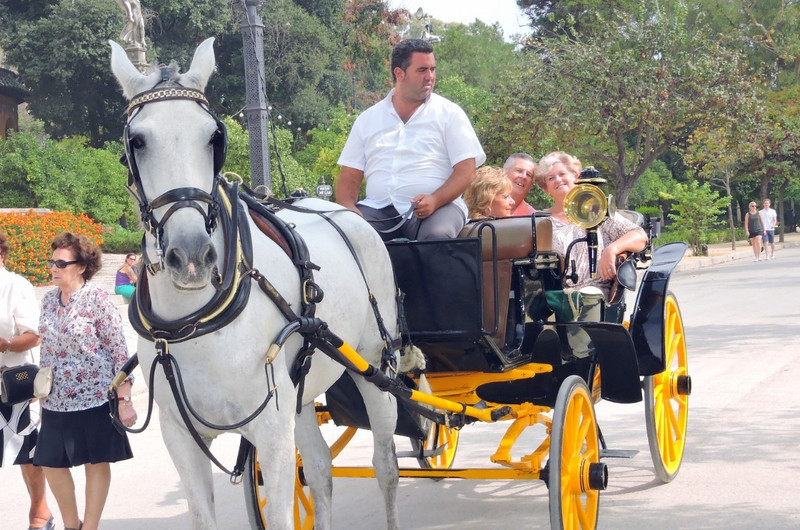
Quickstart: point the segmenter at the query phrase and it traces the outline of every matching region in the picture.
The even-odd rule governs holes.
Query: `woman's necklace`
[[[57,299],[58,305],[62,308],[66,308],[72,296],[72,294],[69,296],[66,303],[62,302],[62,296],[63,292],[60,288],[57,294]],[[86,282],[84,281],[78,288],[76,291],[80,291],[84,287]]]

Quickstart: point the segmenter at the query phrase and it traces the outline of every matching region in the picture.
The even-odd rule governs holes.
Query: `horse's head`
[[[198,290],[208,286],[216,265],[218,256],[211,235],[216,225],[219,206],[218,174],[224,161],[226,139],[224,126],[209,110],[203,91],[214,68],[213,37],[203,42],[195,52],[190,69],[182,75],[174,64],[145,75],[139,72],[118,44],[110,42],[112,50],[111,67],[126,96],[130,101],[125,136],[126,157],[130,173],[128,187],[139,203],[147,236],[146,260],[167,270],[174,286],[182,290]]]

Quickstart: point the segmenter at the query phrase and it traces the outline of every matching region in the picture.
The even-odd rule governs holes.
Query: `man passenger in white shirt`
[[[336,202],[362,215],[380,232],[383,239],[387,241],[399,237],[422,240],[455,237],[464,225],[468,211],[460,196],[474,178],[476,168],[485,161],[486,156],[467,116],[459,106],[433,92],[436,76],[436,65],[432,45],[423,39],[406,39],[397,44],[392,55],[391,68],[395,86],[384,99],[366,110],[356,119],[338,162],[341,169],[335,188]],[[361,182],[366,178],[366,198],[357,203]]]

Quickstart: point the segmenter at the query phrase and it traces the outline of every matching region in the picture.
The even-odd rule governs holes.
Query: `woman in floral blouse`
[[[132,452],[126,436],[115,429],[110,419],[107,391],[114,376],[128,359],[127,347],[119,313],[104,290],[89,281],[101,266],[101,251],[86,236],[65,232],[55,237],[51,244],[52,257],[49,261],[55,289],[46,293],[42,301],[39,331],[42,340],[40,365],[53,367],[53,385],[51,393],[42,403],[42,423],[34,464],[44,468],[47,481],[58,503],[65,529],[95,530],[98,526],[109,490],[111,476],[109,463],[132,458]],[[130,398],[132,380],[128,379],[119,389],[119,417],[126,426],[132,426],[137,419]],[[86,484],[86,504],[82,523],[79,517],[74,485],[70,467],[85,466]]]
[[[612,282],[616,275],[617,256],[627,252],[639,252],[647,246],[648,238],[645,230],[617,213],[601,223],[598,229],[598,246],[597,277],[593,279],[589,274],[589,261],[587,245],[577,245],[573,248],[570,259],[575,260],[579,278],[574,288],[589,286],[598,287],[607,299]],[[553,232],[553,250],[563,258],[570,243],[574,240],[586,236],[585,230],[572,224],[566,216],[564,209],[564,201],[567,194],[575,185],[583,166],[578,158],[563,152],[551,152],[543,157],[537,165],[534,175],[536,183],[549,195],[554,199],[554,204],[548,211],[552,214]]]

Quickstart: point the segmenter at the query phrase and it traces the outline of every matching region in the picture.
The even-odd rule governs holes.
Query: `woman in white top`
[[[38,361],[34,357],[35,349],[40,343],[38,332],[39,311],[34,289],[30,282],[21,276],[7,270],[5,264],[10,252],[10,247],[6,234],[0,230],[0,367],[12,367]],[[38,437],[38,431],[30,416],[30,402],[26,402],[9,405],[0,402],[0,467],[19,465],[31,499],[29,522],[31,529],[43,528],[49,530],[54,528],[53,517],[46,503],[45,477],[42,469],[31,464]]]

